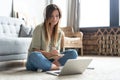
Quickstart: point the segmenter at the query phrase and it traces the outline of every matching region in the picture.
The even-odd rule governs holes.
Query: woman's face
[[[51,15],[50,18],[49,22],[50,22],[52,26],[56,25],[58,23],[59,19],[59,14],[58,10],[54,10]]]

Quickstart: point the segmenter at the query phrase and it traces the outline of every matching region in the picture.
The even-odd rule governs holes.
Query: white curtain
[[[77,32],[79,31],[79,25],[80,11],[80,0],[68,0],[68,20],[66,21],[68,21],[67,25],[73,27],[74,31]]]

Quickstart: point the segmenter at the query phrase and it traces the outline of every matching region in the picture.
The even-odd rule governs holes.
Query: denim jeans
[[[37,71],[38,69],[42,69],[44,71],[50,70],[52,65],[52,60],[47,59],[42,53],[35,51],[31,53],[28,57],[26,65],[26,69],[28,70]],[[62,54],[63,54],[65,55],[58,60],[62,67],[63,65],[64,67],[65,62],[69,59],[75,59],[79,56],[78,55],[77,51],[73,49],[68,49],[70,50],[67,50],[61,53]]]

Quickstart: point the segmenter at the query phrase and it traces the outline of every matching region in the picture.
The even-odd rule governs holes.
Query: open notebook
[[[92,60],[93,59],[69,59],[65,64],[60,70],[56,70],[46,71],[46,73],[56,75],[58,76],[63,75],[69,75],[72,74],[70,75],[75,74],[79,74],[83,73],[88,66]]]

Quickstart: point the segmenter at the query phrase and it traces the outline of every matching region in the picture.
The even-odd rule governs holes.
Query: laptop
[[[78,74],[82,74],[88,66],[92,60],[93,59],[71,59],[67,60],[67,61],[64,66],[59,69],[61,70],[56,70],[46,71],[46,73],[51,74],[58,76],[69,75]]]

